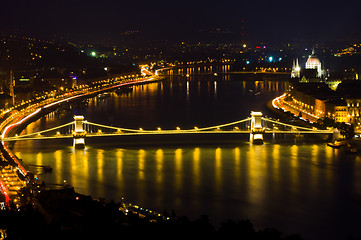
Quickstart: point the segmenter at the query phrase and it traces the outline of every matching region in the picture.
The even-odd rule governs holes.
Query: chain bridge
[[[271,133],[276,134],[336,134],[331,130],[322,130],[283,123],[279,121],[269,118],[265,118],[261,112],[252,111],[250,117],[241,120],[209,127],[195,127],[191,129],[182,129],[178,127],[172,130],[164,130],[159,127],[154,130],[146,130],[141,128],[137,129],[132,129],[105,125],[86,121],[83,116],[74,116],[74,121],[48,129],[32,133],[20,135],[15,135],[10,137],[2,138],[1,141],[14,141],[33,140],[50,139],[73,138],[73,147],[85,147],[85,138],[92,137],[121,136],[142,135],[154,135],[201,134],[227,134],[231,133],[236,134],[250,134],[250,142],[257,144],[263,144],[263,135]]]

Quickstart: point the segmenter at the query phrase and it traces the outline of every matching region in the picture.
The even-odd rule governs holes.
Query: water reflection
[[[221,189],[222,185],[222,151],[220,147],[219,147],[215,149],[215,180],[215,189],[218,193],[219,192],[223,189]]]
[[[239,147],[237,147],[233,149],[234,155],[234,176],[235,188],[240,188],[239,183],[241,179],[241,151]]]
[[[175,150],[175,170],[174,174],[175,178],[175,185],[174,187],[177,192],[181,190],[182,182],[182,168],[183,154],[183,150],[180,148],[179,148]]]
[[[63,151],[61,150],[56,150],[54,153],[54,166],[51,166],[56,170],[61,169],[62,161],[62,157]],[[60,183],[62,181],[61,176],[61,174],[58,174],[57,171],[55,175],[54,178],[55,176],[55,181],[56,183]]]
[[[145,160],[146,152],[142,149],[141,148],[138,152],[138,180],[144,180],[145,176],[144,173],[145,175]]]
[[[92,147],[78,151],[69,151],[68,147],[51,152],[46,149],[41,150],[35,154],[26,150],[27,143],[22,142],[22,152],[16,152],[27,164],[51,165],[54,169],[52,174],[40,173],[40,177],[49,183],[62,183],[63,179],[67,180],[81,193],[117,200],[124,196],[131,200],[155,209],[172,209],[176,206],[178,211],[193,215],[206,213],[211,215],[215,214],[223,219],[233,213],[263,217],[280,214],[286,215],[290,214],[282,208],[283,202],[287,199],[288,209],[299,218],[306,217],[304,211],[311,211],[322,202],[324,208],[334,208],[337,201],[328,201],[321,200],[342,194],[356,194],[360,192],[358,188],[361,174],[353,168],[361,165],[360,157],[355,157],[354,163],[341,161],[342,165],[349,163],[345,172],[340,172],[335,165],[340,159],[338,152],[322,144],[294,145],[266,144],[262,146],[244,145],[233,147],[200,147],[129,149],[97,149]],[[341,177],[350,187],[345,188],[339,193],[332,183],[337,183]],[[310,200],[303,203],[303,211],[298,209],[302,198]],[[191,206],[192,214],[187,210]]]
[[[246,186],[251,201],[262,201],[266,186],[271,185],[267,182],[272,182],[272,188],[280,190],[280,182],[287,181],[291,189],[296,189],[301,186],[300,179],[304,179],[304,174],[308,176],[310,186],[315,190],[319,184],[331,181],[334,176],[332,164],[337,155],[333,153],[333,149],[315,144],[303,146],[294,145],[287,147],[276,144],[268,144],[263,146],[246,146],[231,148],[226,147],[208,148],[177,148],[172,150],[160,148],[156,149],[141,149],[137,150],[117,149],[111,150],[90,148],[85,150],[68,151],[68,147],[51,152],[44,150],[35,154],[35,158],[31,157],[32,153],[24,151],[15,153],[30,165],[51,165],[55,170],[54,174],[43,174],[44,177],[53,179],[51,183],[61,183],[63,178],[75,184],[79,184],[78,176],[83,177],[82,184],[90,183],[93,178],[97,181],[102,183],[109,179],[117,183],[128,183],[130,175],[125,173],[136,169],[137,182],[148,181],[154,178],[157,190],[162,191],[161,186],[172,183],[174,189],[182,189],[184,181],[188,174],[192,181],[190,183],[194,189],[199,189],[205,178],[208,183],[214,183],[214,191],[220,193],[229,180],[233,186]],[[306,166],[310,171],[303,171]],[[208,170],[214,171],[212,175]],[[85,188],[90,189],[90,184]],[[166,173],[171,170],[171,174]],[[191,151],[191,157],[188,156]]]
[[[275,144],[272,150],[272,158],[271,156],[272,162],[272,175],[274,184],[272,184],[272,189],[278,193],[280,190],[281,182],[281,178],[280,173],[281,175],[280,168],[280,148],[281,146],[277,144]]]
[[[186,215],[195,218],[205,213],[217,222],[230,218],[236,220],[248,218],[257,223],[259,227],[277,227],[289,233],[297,233],[301,231],[293,226],[302,226],[305,231],[312,233],[312,225],[321,230],[320,223],[328,225],[335,216],[331,209],[342,209],[344,216],[352,216],[342,220],[350,226],[361,225],[359,205],[358,200],[361,193],[361,157],[346,155],[341,151],[329,148],[324,144],[267,144],[260,146],[250,145],[242,140],[238,143],[226,145],[220,141],[217,146],[201,145],[197,146],[191,145],[122,148],[115,140],[93,140],[85,150],[73,150],[69,141],[24,141],[15,144],[14,152],[28,164],[39,164],[53,166],[52,174],[37,171],[40,178],[48,183],[61,184],[65,178],[81,193],[117,201],[125,196],[127,200],[158,211],[174,209],[180,215]],[[256,81],[222,81],[220,75],[216,77],[211,74],[201,78],[197,77],[175,76],[162,83],[153,83],[148,85],[134,86],[132,93],[119,95],[113,94],[107,99],[100,100],[92,98],[85,109],[76,109],[90,121],[121,127],[156,129],[159,125],[163,129],[175,129],[177,125],[182,129],[193,128],[197,122],[201,126],[208,126],[248,117],[251,110],[267,111],[264,104],[269,98],[282,94],[286,86],[285,82]],[[31,124],[23,131],[29,133],[72,121],[74,110],[67,114],[58,116],[52,115]],[[189,72],[205,72],[211,69],[202,67],[189,70]],[[170,70],[176,73],[185,74],[184,70]],[[234,75],[228,75],[229,79],[234,79]],[[259,90],[261,94],[255,95]]]
[[[195,148],[193,152],[193,167],[194,185],[197,187],[199,187],[201,177],[200,176],[200,167],[201,161],[200,163],[201,157],[201,153],[200,148]]]
[[[162,185],[163,177],[163,170],[164,154],[162,149],[158,149],[156,152],[156,183],[160,186]]]
[[[299,170],[298,165],[298,156],[301,154],[297,151],[299,150],[297,145],[296,144],[291,147],[290,168],[291,178],[290,180],[291,184],[291,188],[298,188],[298,174]]]
[[[317,145],[313,145],[312,147],[311,145],[311,167],[310,165],[311,170],[311,174],[312,174],[310,182],[311,188],[315,193],[318,191],[319,174],[319,162],[318,149]]]
[[[116,166],[117,172],[117,180],[116,182],[120,184],[122,183],[123,179],[122,173],[123,169],[122,170],[123,166],[123,149],[116,149],[116,160],[117,164],[116,162],[117,168]],[[144,169],[144,166],[143,167]]]

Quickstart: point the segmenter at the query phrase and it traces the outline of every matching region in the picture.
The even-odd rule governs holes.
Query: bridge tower
[[[86,132],[83,128],[83,123],[84,117],[79,115],[79,116],[74,115],[74,123],[73,140],[73,144],[74,148],[84,148],[85,146],[85,140]]]
[[[263,136],[264,130],[262,126],[262,120],[261,122],[262,116],[262,112],[256,112],[252,111],[251,114],[251,129],[250,138],[250,142],[254,144],[263,144]]]

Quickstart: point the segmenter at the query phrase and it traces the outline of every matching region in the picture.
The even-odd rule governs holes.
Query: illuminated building
[[[285,104],[289,106],[294,114],[297,115],[300,111],[303,117],[307,118],[307,114],[313,118],[318,119],[328,118],[332,119],[336,122],[344,122],[357,125],[361,125],[361,98],[359,94],[361,87],[361,83],[358,84],[353,81],[349,81],[341,83],[340,88],[336,92],[327,87],[326,83],[310,83],[304,84],[300,83],[294,86],[285,99]]]
[[[349,98],[351,99],[346,99],[348,112],[347,116],[349,120],[350,118],[350,123],[360,123],[361,121],[361,99],[359,98]]]
[[[309,57],[306,63],[305,68],[308,69],[315,69],[317,73],[316,76],[316,77],[320,78],[321,77],[324,75],[324,70],[322,69],[322,65],[320,61],[316,55],[314,53],[314,49]]]
[[[341,96],[343,97],[346,102],[347,106],[347,118],[349,123],[360,124],[361,122],[361,98],[360,94],[361,88],[361,83],[360,81],[348,80],[349,81],[344,81],[340,83],[337,89],[337,93]]]
[[[334,120],[335,118],[335,122],[349,122],[348,111],[347,105],[345,104],[338,104],[340,105],[336,105],[335,107],[334,116],[335,114]]]
[[[296,115],[298,112],[305,113],[315,118],[320,119],[327,117],[333,119],[337,122],[350,122],[349,114],[349,110],[347,106],[345,101],[336,97],[334,91],[328,88],[326,84],[322,83],[309,83],[307,84],[300,84],[294,87],[290,92],[288,103],[293,109],[297,110]]]
[[[320,78],[324,77],[325,73],[325,72],[322,67],[321,61],[319,59],[315,54],[313,50],[312,53],[308,58],[305,64],[305,68],[301,69],[298,59],[294,59],[291,74],[291,78],[299,78],[301,82],[305,83],[312,82],[320,82],[321,80]]]
[[[291,74],[291,78],[300,78],[300,73],[301,69],[298,62],[298,57],[297,59],[293,61],[293,64]]]

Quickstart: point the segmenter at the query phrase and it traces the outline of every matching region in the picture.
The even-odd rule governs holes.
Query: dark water
[[[83,150],[73,150],[71,140],[41,141],[18,142],[15,146],[15,153],[29,164],[51,165],[54,169],[51,174],[45,174],[38,170],[34,169],[47,183],[61,183],[65,180],[71,183],[78,192],[117,201],[124,197],[129,201],[157,211],[174,211],[179,215],[185,215],[195,218],[203,214],[208,215],[215,225],[226,219],[239,220],[249,218],[258,228],[275,227],[288,234],[299,233],[306,239],[347,239],[348,235],[361,236],[361,156],[345,154],[342,150],[331,149],[323,143],[296,142],[290,139],[279,143],[270,141],[263,145],[251,145],[247,140],[241,139],[237,143],[225,144],[221,140],[211,145],[199,144],[190,144],[162,145],[155,143],[144,146],[120,147],[116,139],[99,138],[87,140],[87,147]],[[214,125],[246,118],[252,110],[262,111],[266,115],[270,115],[265,106],[266,101],[284,92],[286,85],[283,81],[264,81],[248,82],[242,80],[242,75],[223,76],[205,75],[198,75],[193,77],[177,76],[171,77],[162,82],[134,87],[132,93],[118,95],[112,92],[111,97],[103,99],[91,98],[87,107],[73,106],[69,114],[50,114],[25,128],[24,132],[31,132],[71,121],[74,114],[83,114],[86,119],[93,122],[122,127],[152,129],[174,129],[179,125],[182,129]]]

